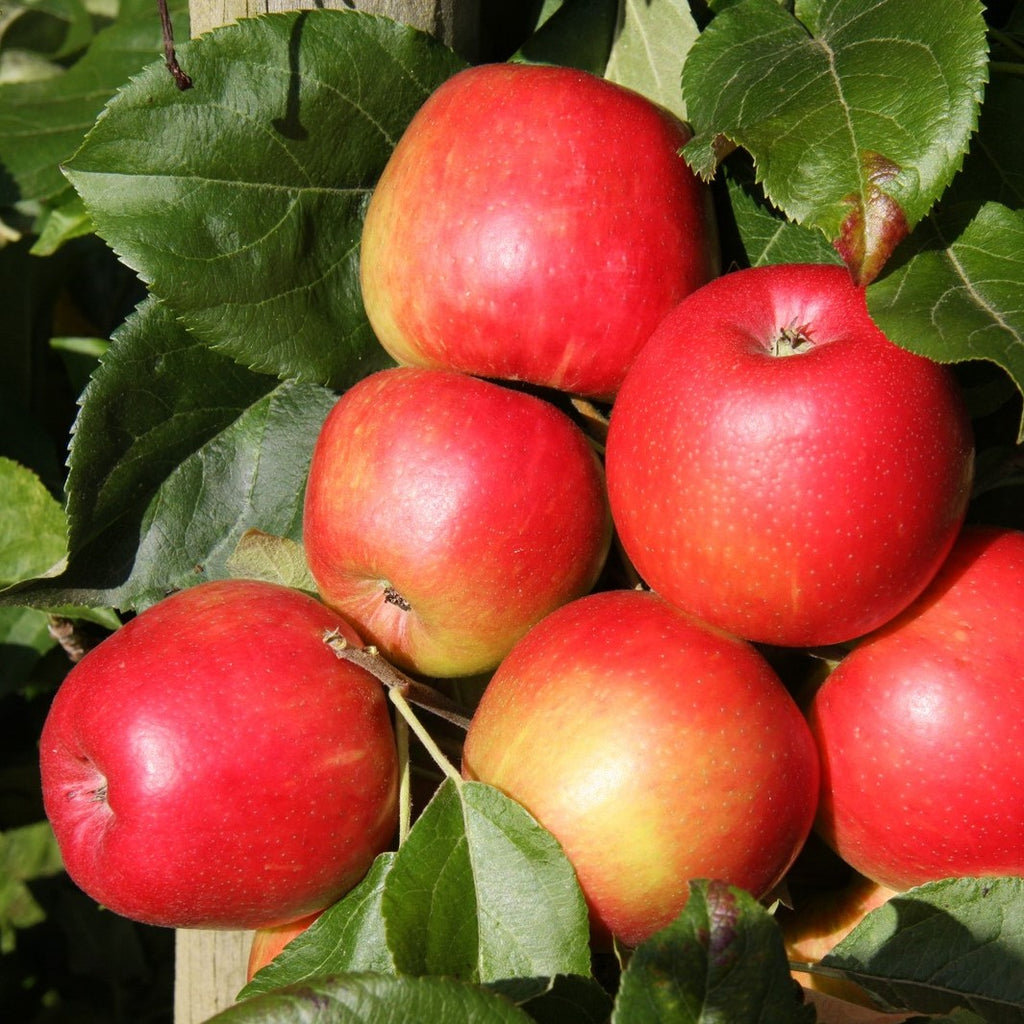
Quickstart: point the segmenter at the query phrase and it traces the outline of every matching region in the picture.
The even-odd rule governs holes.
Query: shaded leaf
[[[239,998],[245,998],[321,976],[363,971],[394,975],[394,964],[386,943],[381,905],[384,882],[393,865],[394,853],[387,852],[378,856],[362,882],[337,903],[323,912],[306,930],[289,942],[277,957],[258,972],[239,994]]]
[[[867,289],[869,311],[884,333],[898,345],[941,362],[981,359],[996,363],[1008,372],[1020,390],[1024,392],[1024,211],[1013,210],[996,203],[986,203],[969,223],[961,228],[959,217],[947,218],[937,215],[922,224],[900,253],[900,262]],[[1024,441],[1024,421],[1019,436]]]
[[[54,875],[63,870],[61,855],[48,822],[44,821],[35,824],[0,832],[0,954],[12,951],[16,942],[15,931],[38,923],[45,919],[45,914],[25,883],[36,878]]]
[[[978,0],[924,0],[910,4],[899,0],[806,0],[796,5],[796,17],[774,0],[744,0],[719,12],[692,47],[683,71],[683,96],[697,133],[683,153],[697,172],[710,178],[723,155],[736,144],[753,154],[758,178],[771,202],[799,224],[819,229],[836,246],[858,281],[865,284],[876,276],[899,241],[921,221],[958,171],[977,121],[987,64],[985,25]]]
[[[433,89],[465,64],[456,55],[426,35],[384,18],[351,11],[289,11],[218,28],[178,48],[179,61],[193,76],[194,88],[178,91],[161,63],[151,64],[116,95],[65,170],[81,196],[100,236],[170,305],[194,334],[249,368],[341,388],[390,362],[371,332],[362,307],[358,276],[359,241],[365,208],[378,176],[409,120]]]
[[[686,0],[624,0],[622,22],[607,63],[606,77],[645,95],[685,120],[687,115],[680,82],[681,72],[690,47],[699,34]]]
[[[55,642],[48,630],[48,617],[46,613],[35,609],[14,607],[0,607],[0,698],[19,689],[28,682],[32,671],[42,656],[54,646]]]
[[[62,576],[9,590],[5,602],[47,607],[59,604],[104,605],[121,609],[146,607],[172,590],[228,575],[226,563],[244,532],[253,528],[298,541],[306,472],[315,437],[337,395],[319,386],[279,380],[246,370],[192,338],[163,305],[150,299],[123,325],[86,390],[72,440],[68,475],[69,564]]]
[[[791,977],[780,930],[772,917],[750,894],[721,882],[700,880],[691,882],[687,904],[677,920],[638,946],[623,973],[611,1024],[678,1024],[724,1022],[731,1024],[771,1024],[776,1021],[811,1024],[815,1018],[813,1009],[804,1005],[800,991]]]
[[[17,198],[46,200],[58,195],[67,186],[58,166],[74,152],[106,102],[128,78],[162,52],[161,28],[150,0],[123,0],[116,22],[97,33],[85,54],[65,73],[44,80],[0,85],[0,171],[4,167],[15,183]],[[169,5],[177,38],[188,38],[187,0],[170,0]]]
[[[559,976],[550,980],[538,994],[525,999],[520,1003],[536,1024],[605,1024],[609,1021],[613,1005],[611,997],[594,978],[574,976]]]
[[[896,896],[869,914],[820,962],[824,968],[838,970],[878,998],[884,1006],[924,1013],[949,1013],[958,1009],[969,1010],[991,1024],[1017,1024],[1024,1019],[1024,877],[991,879],[952,879],[923,885]]]
[[[589,927],[586,908],[574,873],[554,838],[519,806],[492,787],[471,781],[457,785],[449,779],[441,786],[402,844],[385,884],[383,906],[389,945],[398,971],[411,974],[444,974],[478,983],[589,974]]]
[[[753,167],[741,151],[734,154],[723,166],[723,177],[729,201],[730,221],[723,225],[721,233],[724,253],[742,267],[787,263],[842,263],[840,256],[820,232],[790,221],[769,203],[754,179]]]
[[[524,1012],[500,997],[481,988],[455,979],[434,977],[402,977],[374,974],[350,974],[323,978],[248,999],[210,1018],[208,1024],[244,1024],[248,1022],[287,1024],[400,1024],[417,1021],[451,1024],[530,1024],[530,1019]]]
[[[63,59],[80,51],[87,45],[93,34],[92,20],[86,6],[79,0],[21,0],[21,2],[5,3],[0,20],[0,48],[7,50],[13,49],[44,55],[52,60]]]
[[[553,64],[581,69],[599,76],[604,74],[615,33],[619,4],[619,0],[565,0],[539,27],[509,60],[524,63]]]

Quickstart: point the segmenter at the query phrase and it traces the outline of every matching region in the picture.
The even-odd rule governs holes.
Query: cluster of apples
[[[680,912],[692,877],[717,877],[764,896],[786,875],[814,826],[856,870],[896,889],[944,875],[1024,871],[1024,654],[1017,630],[1024,613],[1024,534],[963,526],[973,479],[971,424],[949,371],[889,343],[869,317],[863,292],[838,265],[783,265],[720,273],[711,194],[679,157],[687,128],[641,96],[578,70],[505,64],[469,68],[431,95],[398,144],[367,208],[361,256],[363,301],[377,337],[400,365],[367,376],[338,399],[313,449],[302,523],[305,551],[321,600],[272,584],[238,580],[204,583],[145,610],[75,666],[56,697],[41,740],[44,796],[72,878],[113,911],[170,926],[267,927],[305,918],[344,894],[394,838],[397,758],[381,685],[324,644],[325,632],[375,646],[391,662],[416,677],[484,679],[463,749],[463,774],[502,788],[555,834],[575,867],[597,930],[637,944]],[[773,668],[772,649],[853,648],[804,707]],[[629,587],[607,572],[610,550],[642,585]],[[611,413],[581,426],[578,397]]]

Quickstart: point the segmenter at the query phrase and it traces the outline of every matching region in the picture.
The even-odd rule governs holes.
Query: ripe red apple
[[[823,786],[817,828],[843,859],[861,873],[897,891],[945,876],[1024,875],[1024,533],[994,528],[966,527],[938,576],[911,607],[857,647],[837,667],[812,700],[808,717],[821,752]]]
[[[762,895],[782,879],[810,832],[818,791],[818,758],[805,719],[773,670],[753,647],[702,623],[646,591],[597,592],[560,608],[534,627],[513,649],[488,683],[471,723],[464,746],[463,775],[497,786],[531,812],[561,843],[578,876],[598,933],[609,932],[632,946],[670,922],[684,906],[691,878],[718,878]]]
[[[666,599],[741,637],[781,646],[800,647],[846,642],[885,623],[921,592],[948,552],[965,515],[973,472],[973,441],[968,416],[949,370],[890,343],[869,318],[863,289],[856,287],[844,267],[824,265],[773,265],[726,274],[687,298],[664,320],[633,365],[612,409],[606,452],[609,498],[623,546],[642,578]]]
[[[169,597],[139,614],[77,662],[59,689],[42,730],[40,750],[44,804],[71,878],[100,904],[128,918],[163,926],[249,929],[286,922],[328,906],[360,880],[374,858],[392,839],[397,817],[397,758],[387,704],[380,685],[368,673],[338,659],[322,639],[326,630],[339,630],[353,644],[360,639],[338,616],[304,593],[269,583],[237,580],[202,584]]]
[[[348,619],[392,661],[414,672],[440,677],[466,676],[492,669],[525,631],[549,611],[591,589],[607,556],[611,528],[602,467],[583,433],[566,414],[540,398],[456,372],[400,367],[372,374],[345,393],[328,416],[317,439],[309,472],[304,514],[304,542],[309,565],[323,599]]]
[[[371,325],[386,350],[400,363],[461,370],[485,377],[520,380],[597,397],[613,396],[630,361],[662,317],[685,295],[718,273],[718,244],[709,189],[694,176],[678,153],[691,134],[677,119],[642,96],[596,76],[568,68],[507,63],[472,67],[453,76],[430,96],[399,141],[369,202],[361,244],[362,294]]]
[[[318,911],[287,923],[269,927],[259,928],[254,931],[250,947],[250,954],[247,962],[246,981],[251,981],[257,972],[277,957],[288,943],[302,933],[319,917],[322,911]]]

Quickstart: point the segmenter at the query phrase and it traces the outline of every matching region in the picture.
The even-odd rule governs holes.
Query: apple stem
[[[395,725],[396,745],[400,768],[399,797],[398,840],[399,845],[403,844],[411,827],[411,767],[409,743],[409,726],[404,716],[398,716]]]
[[[419,720],[412,708],[399,688],[395,687],[388,690],[389,697],[398,710],[402,718],[424,746],[432,758],[445,775],[454,780],[460,786],[463,779],[458,771],[443,753]]]
[[[375,646],[353,647],[338,631],[325,631],[324,641],[340,659],[349,661],[371,673],[376,678],[391,692],[399,692],[408,702],[424,709],[465,730],[469,727],[470,717],[464,709],[435,688],[411,678],[391,664]]]

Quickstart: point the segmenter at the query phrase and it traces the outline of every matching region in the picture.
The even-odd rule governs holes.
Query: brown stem
[[[390,690],[395,690],[411,704],[424,709],[465,730],[469,727],[470,717],[464,709],[435,688],[411,678],[391,664],[374,646],[354,647],[337,631],[326,631],[323,639],[337,657],[355,664],[369,672]]]
[[[175,54],[173,36],[173,30],[166,0],[157,0],[161,23],[166,66],[173,77],[179,90],[183,91],[192,87],[193,83],[191,78],[180,66]]]

